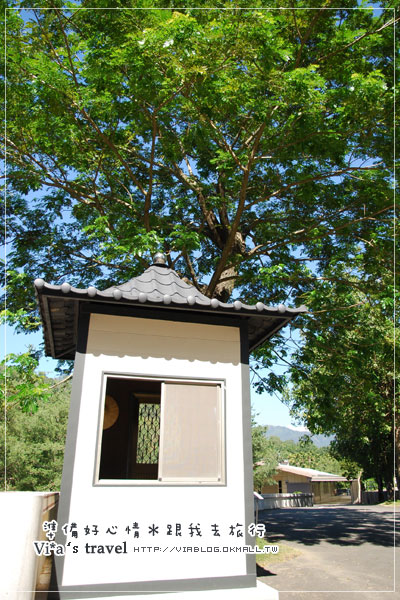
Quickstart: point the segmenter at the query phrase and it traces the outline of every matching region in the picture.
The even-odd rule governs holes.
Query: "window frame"
[[[153,375],[121,372],[113,372],[107,371],[102,373],[102,381],[100,394],[98,414],[97,437],[94,466],[93,487],[134,487],[171,486],[175,487],[202,486],[226,486],[226,379],[209,378]],[[187,477],[174,480],[146,479],[99,479],[103,429],[104,408],[108,377],[122,379],[156,381],[160,382],[163,389],[163,383],[173,384],[206,385],[220,387],[219,400],[219,409],[220,419],[219,434],[220,480],[198,480],[191,477]],[[161,393],[160,401],[161,415],[163,411],[163,394]],[[161,451],[162,423],[160,419],[160,449]]]

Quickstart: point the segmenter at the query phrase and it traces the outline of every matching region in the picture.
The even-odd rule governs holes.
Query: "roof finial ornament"
[[[166,256],[162,252],[158,252],[154,255],[153,260],[153,265],[160,266],[166,266]]]

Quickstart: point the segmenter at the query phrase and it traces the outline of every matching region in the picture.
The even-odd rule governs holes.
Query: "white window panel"
[[[160,447],[159,466],[159,480],[167,482],[221,482],[223,477],[222,469],[223,459],[222,396],[220,385],[213,384],[164,382],[162,386]]]

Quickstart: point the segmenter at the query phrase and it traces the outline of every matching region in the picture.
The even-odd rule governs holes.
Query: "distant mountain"
[[[296,430],[288,427],[282,426],[277,426],[269,425],[266,433],[266,437],[270,437],[274,436],[278,437],[282,441],[286,441],[291,440],[297,443],[302,436],[307,435],[311,435],[308,430]],[[314,443],[317,447],[322,447],[329,446],[330,442],[333,440],[333,436],[327,436],[320,434],[316,435],[312,435],[311,438]]]

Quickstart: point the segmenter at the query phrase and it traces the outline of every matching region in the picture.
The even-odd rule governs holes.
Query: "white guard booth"
[[[166,266],[164,255],[157,254],[152,265],[140,276],[106,290],[77,289],[66,283],[55,287],[38,278],[35,282],[48,356],[75,359],[74,375],[54,552],[58,590],[62,599],[136,595],[167,592],[187,598],[186,592],[214,597],[219,589],[223,598],[276,598],[278,593],[267,586],[256,586],[255,539],[248,530],[254,519],[248,358],[251,351],[306,308],[267,307],[260,302],[251,306],[236,301],[230,305],[205,296]]]

